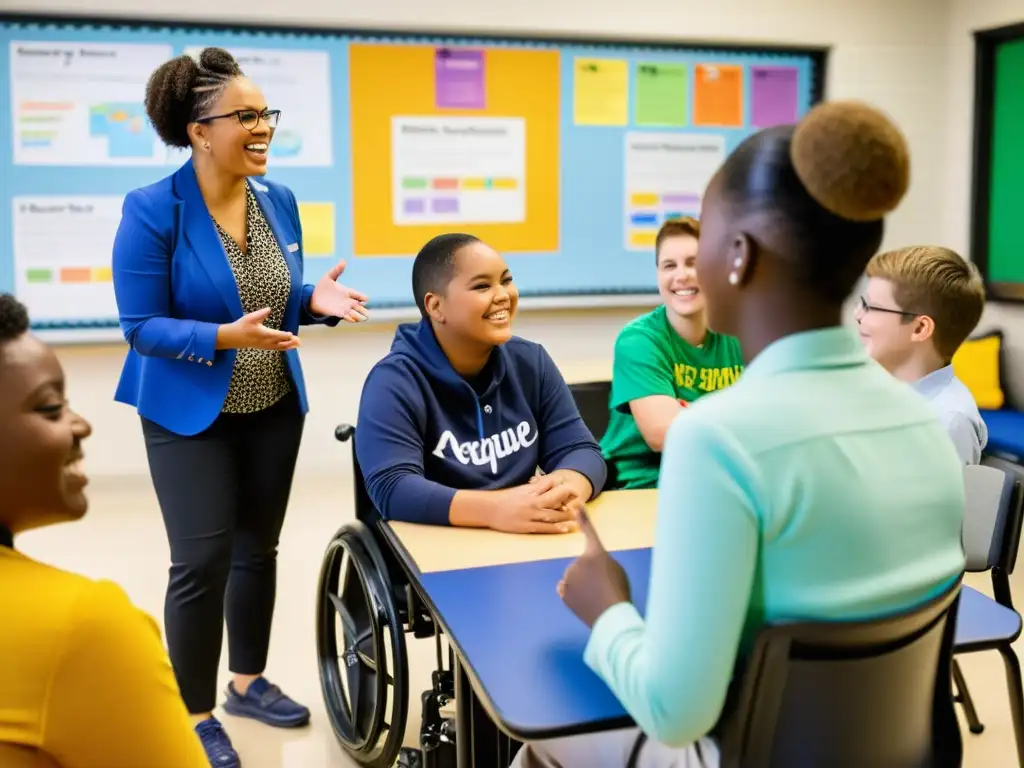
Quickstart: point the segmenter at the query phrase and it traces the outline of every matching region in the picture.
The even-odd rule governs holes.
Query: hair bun
[[[169,146],[186,148],[190,145],[186,129],[187,124],[190,119],[194,101],[193,89],[196,84],[200,71],[199,64],[189,55],[181,55],[165,62],[153,72],[147,85],[145,101],[145,109],[150,121],[160,138]]]
[[[200,53],[198,59],[198,66],[207,72],[227,77],[232,77],[242,74],[239,66],[233,56],[226,49],[214,47],[206,47]]]
[[[822,104],[811,110],[797,126],[791,144],[790,155],[796,174],[808,192],[823,208],[844,219],[859,222],[879,220],[896,208],[908,189],[910,168],[909,149],[904,135],[887,116],[872,106],[857,101],[836,101]]]

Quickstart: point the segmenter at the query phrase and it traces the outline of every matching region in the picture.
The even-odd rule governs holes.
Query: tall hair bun
[[[241,74],[240,68],[233,56],[225,49],[214,47],[207,47],[202,50],[199,56],[199,67],[207,72],[226,77],[232,77]]]
[[[906,193],[909,185],[910,163],[908,144],[902,133],[888,117],[872,106],[857,101],[837,101],[822,104],[811,110],[798,125],[792,138],[790,154],[796,174],[808,192],[823,208],[844,219],[856,222],[877,221],[895,209]]]
[[[242,73],[237,63],[228,51],[218,48],[204,48],[197,58],[184,54],[167,61],[155,70],[150,77],[146,87],[145,108],[150,121],[160,138],[169,146],[185,148],[191,146],[186,126],[196,117],[197,99],[196,88],[213,82],[224,81]]]

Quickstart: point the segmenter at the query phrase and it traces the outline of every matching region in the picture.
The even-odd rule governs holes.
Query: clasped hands
[[[511,533],[536,533],[547,534],[568,533],[577,530],[576,511],[589,497],[592,492],[591,484],[582,474],[569,470],[557,470],[548,474],[532,476],[528,483],[492,493],[487,525],[494,530]]]

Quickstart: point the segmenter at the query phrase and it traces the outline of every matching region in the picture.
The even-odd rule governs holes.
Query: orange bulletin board
[[[466,224],[467,229],[505,252],[551,252],[559,250],[560,174],[560,55],[558,51],[491,47],[479,50],[482,57],[485,99],[482,107],[439,107],[435,86],[436,45],[424,45],[352,42],[349,47],[354,257],[409,256],[440,230],[436,225],[395,222],[395,154],[393,125],[396,116],[428,118],[518,118],[525,130],[525,213],[521,221]],[[496,188],[517,186],[516,179],[426,179],[424,183],[476,186],[493,183]]]

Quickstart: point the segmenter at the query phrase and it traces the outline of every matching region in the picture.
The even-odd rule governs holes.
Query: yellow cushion
[[[1001,408],[1006,400],[1001,386],[1000,353],[1002,339],[1000,334],[992,334],[965,341],[952,360],[955,374],[970,390],[979,408],[993,410]]]

